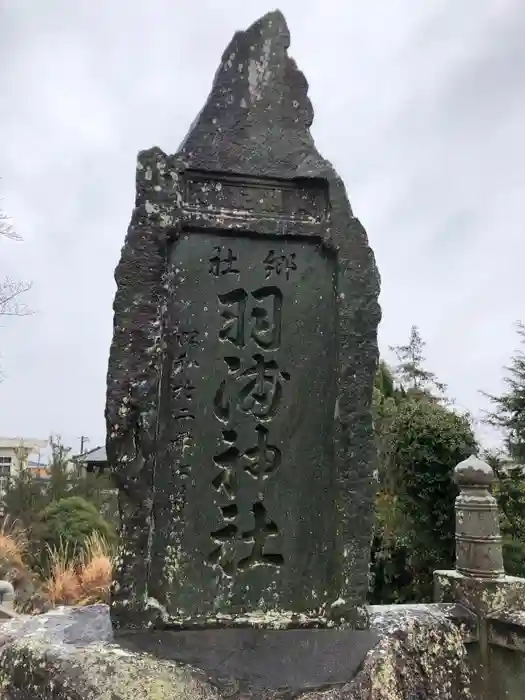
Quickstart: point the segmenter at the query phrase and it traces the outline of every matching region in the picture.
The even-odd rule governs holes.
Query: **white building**
[[[9,478],[14,476],[19,472],[21,465],[26,464],[30,469],[35,470],[35,474],[41,477],[41,472],[45,472],[45,464],[43,464],[42,451],[46,449],[48,445],[48,440],[42,440],[30,438],[12,437],[0,437],[0,492],[4,492]]]

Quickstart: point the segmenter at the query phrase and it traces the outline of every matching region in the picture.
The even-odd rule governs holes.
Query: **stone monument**
[[[106,406],[108,463],[119,488],[122,519],[122,541],[112,601],[112,619],[116,628],[305,627],[367,627],[365,608],[373,513],[375,448],[370,407],[378,354],[377,343],[379,276],[364,228],[353,215],[340,177],[316,149],[310,131],[313,115],[305,78],[287,52],[290,36],[283,15],[274,11],[234,37],[223,55],[207,102],[175,155],[169,156],[157,148],[139,153],[135,207],[116,274],[117,288]]]
[[[365,232],[351,212],[341,180],[315,149],[309,131],[313,117],[305,79],[287,54],[289,35],[283,16],[275,11],[235,37],[224,55],[206,105],[175,157],[154,149],[139,155],[136,205],[116,276],[115,325],[108,377],[108,460],[120,493],[123,529],[111,609],[103,605],[58,608],[43,615],[20,615],[0,625],[0,696],[6,700],[174,700],[273,700],[300,697],[304,700],[471,700],[465,645],[475,633],[468,610],[452,603],[364,608],[372,522],[374,452],[370,405],[377,358],[378,276]]]

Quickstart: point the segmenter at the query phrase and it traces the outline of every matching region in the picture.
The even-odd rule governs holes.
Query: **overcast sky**
[[[366,226],[382,276],[380,348],[405,341],[412,323],[418,325],[427,344],[428,365],[448,385],[459,406],[478,414],[485,404],[478,391],[499,389],[501,368],[517,345],[513,322],[525,316],[525,236],[525,0],[315,0],[281,0],[292,35],[291,53],[307,76],[316,115],[313,130],[318,147],[344,177],[354,212]],[[36,312],[32,317],[0,322],[0,352],[5,379],[0,386],[0,435],[46,438],[53,431],[78,448],[80,434],[88,435],[93,447],[104,440],[105,377],[112,326],[113,275],[133,207],[136,152],[155,145],[174,153],[206,97],[223,50],[235,30],[242,29],[274,6],[263,0],[0,0],[0,194],[25,242],[0,241],[0,272],[34,281],[28,300]]]

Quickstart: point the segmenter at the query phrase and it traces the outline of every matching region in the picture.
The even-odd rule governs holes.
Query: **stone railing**
[[[456,501],[456,567],[454,571],[436,571],[434,577],[436,604],[452,603],[449,615],[461,629],[467,647],[473,673],[473,696],[485,700],[516,700],[525,696],[525,579],[507,576],[504,570],[498,505],[490,490],[495,475],[488,464],[473,456],[456,466],[455,477],[460,491]]]

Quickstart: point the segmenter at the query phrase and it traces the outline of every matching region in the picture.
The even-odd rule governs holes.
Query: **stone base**
[[[476,578],[466,576],[454,570],[434,571],[434,600],[438,603],[456,603],[482,616],[501,610],[525,610],[525,579],[504,575],[496,579]]]
[[[152,606],[137,623],[137,615],[129,615],[129,609],[119,604],[112,607],[112,626],[121,634],[141,631],[168,630],[179,632],[193,630],[226,629],[230,628],[241,629],[245,628],[254,629],[295,630],[342,628],[354,630],[366,630],[370,627],[367,606],[346,606],[343,600],[340,599],[326,610],[309,614],[278,610],[259,611],[242,614],[218,613],[200,616],[184,617],[170,616],[157,606]]]
[[[117,700],[172,700],[176,698],[276,698],[302,695],[305,700],[402,700],[419,697],[429,700],[467,700],[469,679],[460,633],[437,606],[374,607],[370,609],[372,625],[369,631],[334,630],[277,630],[231,629],[177,632],[142,632],[113,638],[107,606],[91,606],[84,608],[63,608],[35,617],[22,616],[0,625],[0,696],[6,700]]]

